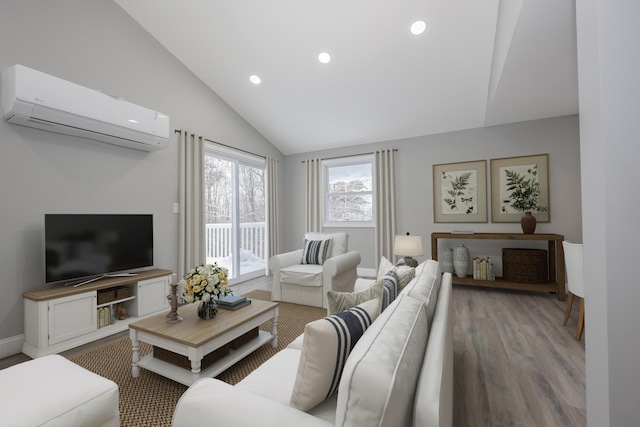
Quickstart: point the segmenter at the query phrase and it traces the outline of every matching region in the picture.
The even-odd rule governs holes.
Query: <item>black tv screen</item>
[[[66,281],[77,281],[111,273],[123,272],[153,266],[153,216],[149,214],[45,214],[45,230],[44,234],[45,256],[45,283],[50,284]]]

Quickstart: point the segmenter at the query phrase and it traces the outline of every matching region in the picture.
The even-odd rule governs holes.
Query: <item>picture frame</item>
[[[488,222],[487,213],[487,179],[486,175],[487,165],[487,160],[477,160],[464,162],[433,165],[433,173],[434,223],[484,223]]]
[[[517,179],[523,182],[536,182],[539,188],[538,205],[546,210],[538,212],[531,209],[532,214],[538,222],[550,222],[550,208],[548,164],[548,154],[535,155],[495,159],[490,160],[491,178],[491,208],[492,222],[499,223],[519,223],[525,212],[513,208],[510,203],[514,203],[513,190],[509,190],[514,184]]]

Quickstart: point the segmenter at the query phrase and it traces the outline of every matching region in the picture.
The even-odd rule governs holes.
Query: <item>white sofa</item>
[[[84,426],[88,427],[109,426],[116,427],[120,425],[119,414],[119,391],[116,383],[91,372],[59,355],[48,355],[0,370],[0,411],[2,419],[0,426],[44,426],[51,427]]]
[[[453,364],[452,285],[450,272],[441,275],[438,262],[429,260],[417,267],[415,277],[389,306],[380,314],[357,342],[347,357],[337,392],[305,413],[293,407],[291,401],[301,358],[304,338],[301,336],[262,365],[235,386],[210,378],[203,379],[193,384],[181,397],[174,412],[173,425],[177,427],[197,425],[207,419],[215,419],[216,424],[239,426],[329,426],[450,427],[452,423],[453,399]]]
[[[332,239],[328,257],[322,265],[316,264],[302,264],[303,249],[272,256],[268,263],[273,277],[272,300],[326,308],[327,306],[326,293],[330,290],[342,292],[352,292],[357,276],[357,267],[362,259],[357,251],[348,251],[348,235],[344,233],[325,234],[321,233],[306,233],[305,240],[321,240]]]

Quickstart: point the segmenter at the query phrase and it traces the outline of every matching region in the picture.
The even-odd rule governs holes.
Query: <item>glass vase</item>
[[[207,302],[201,301],[198,307],[197,312],[198,317],[205,320],[207,319],[211,319],[215,318],[218,310],[218,306],[217,302],[213,299]]]

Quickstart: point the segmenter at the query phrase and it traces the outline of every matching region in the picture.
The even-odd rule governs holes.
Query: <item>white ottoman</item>
[[[14,426],[119,426],[119,391],[116,383],[87,370],[59,355],[49,355],[0,370],[0,413],[2,417],[1,425]]]

